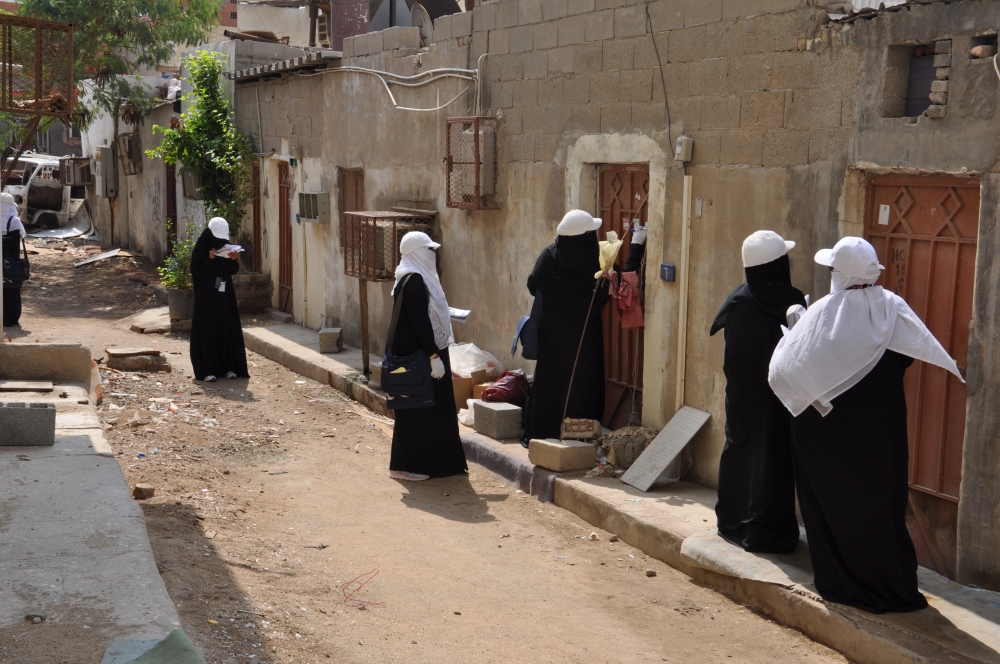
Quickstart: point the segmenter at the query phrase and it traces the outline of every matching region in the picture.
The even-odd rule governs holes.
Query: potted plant
[[[197,236],[202,229],[192,223],[187,225],[183,236],[174,243],[171,251],[165,260],[163,266],[157,269],[162,285],[167,289],[169,314],[170,318],[174,320],[189,320],[193,318],[194,308],[194,295],[191,276],[191,257]],[[168,234],[173,234],[174,223],[172,219],[167,221]]]

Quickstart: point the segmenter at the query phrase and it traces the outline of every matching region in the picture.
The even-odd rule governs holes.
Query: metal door
[[[641,422],[642,400],[643,330],[623,330],[613,301],[602,311],[605,363],[605,407],[603,424],[612,429]],[[624,240],[617,261],[623,268],[629,255],[631,235],[628,231],[628,224],[634,217],[646,224],[648,207],[649,169],[647,164],[631,165],[603,165],[598,167],[599,193],[599,215],[604,222],[598,234],[604,240],[608,231],[613,230]],[[640,269],[640,287],[645,283]]]
[[[278,217],[279,231],[279,309],[284,312],[293,313],[292,287],[293,283],[292,262],[292,238],[290,220],[291,184],[289,178],[289,168],[287,162],[279,161],[278,166],[279,194],[279,213]]]
[[[972,315],[979,214],[980,184],[975,178],[878,177],[868,181],[865,232],[886,268],[878,284],[902,296],[964,371],[968,353],[968,330]],[[907,524],[916,547],[920,564],[954,579],[956,560],[956,530],[967,397],[966,386],[944,369],[917,361],[905,374],[909,443],[909,498]]]
[[[260,272],[262,268],[262,220],[261,211],[260,160],[254,162],[252,170],[253,201],[252,204],[252,267],[254,272]]]
[[[164,181],[165,185],[164,194],[165,198],[166,234],[166,243],[168,256],[173,250],[178,237],[176,205],[176,165],[165,165],[165,170]]]

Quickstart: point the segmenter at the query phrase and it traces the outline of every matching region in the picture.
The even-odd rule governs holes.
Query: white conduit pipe
[[[308,77],[337,72],[349,72],[372,75],[378,78],[383,84],[394,107],[400,110],[418,112],[433,112],[441,110],[449,106],[463,96],[475,83],[477,90],[476,96],[478,109],[479,103],[479,71],[459,68],[443,68],[430,70],[411,76],[404,76],[383,71],[363,67],[351,66],[345,66],[327,69],[314,73],[302,73],[297,75]],[[473,81],[446,103],[432,108],[416,108],[400,106],[391,90],[390,85],[397,85],[403,87],[419,87],[444,78],[455,78]]]
[[[681,261],[679,282],[680,292],[677,363],[677,380],[675,404],[675,412],[680,410],[685,404],[686,354],[689,290],[690,225],[690,213],[693,177],[685,174],[683,181]]]

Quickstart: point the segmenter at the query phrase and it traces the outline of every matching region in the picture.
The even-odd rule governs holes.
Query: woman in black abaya
[[[723,370],[726,376],[726,440],[720,461],[716,511],[719,535],[731,543],[753,552],[786,553],[795,549],[800,538],[794,503],[795,499],[791,452],[791,416],[767,385],[768,367],[772,354],[782,335],[781,325],[786,324],[786,310],[793,305],[805,305],[804,295],[791,285],[788,251],[796,245],[771,231],[758,231],[744,240],[743,251],[746,281],[729,295],[712,324],[710,336],[724,328],[725,349]]]
[[[22,254],[22,242],[26,232],[19,217],[16,202],[11,194],[5,192],[0,195],[0,235],[2,239],[0,243],[0,254],[3,260],[3,296],[2,327],[19,327],[22,310],[21,295],[22,281],[10,278],[8,269],[10,260],[19,258]]]
[[[928,605],[918,588],[916,553],[905,524],[908,461],[906,404],[903,383],[904,372],[915,358],[946,369],[962,380],[954,361],[900,296],[874,285],[882,269],[873,246],[861,238],[845,237],[832,249],[818,251],[815,262],[832,268],[832,293],[813,304],[777,346],[769,368],[769,384],[794,418],[792,424],[793,458],[799,502],[807,533],[816,589],[824,599],[875,613],[919,610]]]
[[[389,468],[391,478],[414,481],[460,474],[468,469],[459,433],[448,345],[454,342],[448,305],[436,271],[435,249],[441,246],[424,233],[411,231],[405,235],[400,244],[401,259],[395,273],[394,299],[403,299],[394,337],[386,341],[395,356],[405,356],[423,350],[430,364],[434,393],[434,406],[396,410]]]
[[[586,329],[573,380],[566,417],[602,420],[605,406],[604,350],[601,311],[610,299],[608,281],[604,282],[594,298],[589,318],[587,314],[595,288],[595,273],[601,270],[597,230],[603,222],[580,210],[572,210],[566,214],[558,226],[556,242],[542,251],[527,282],[528,291],[534,296],[543,293],[541,317],[538,328],[538,357],[532,386],[524,410],[524,433],[520,444],[526,447],[532,438],[558,438],[574,362],[586,319]],[[635,271],[642,260],[646,229],[640,229],[642,241],[633,241],[625,271]]]
[[[232,277],[239,269],[238,252],[216,253],[229,242],[229,227],[224,219],[217,217],[212,219],[197,241],[192,252],[191,267],[195,302],[191,333],[190,354],[196,380],[214,382],[220,375],[229,378],[248,377],[246,356],[236,296],[233,288]]]

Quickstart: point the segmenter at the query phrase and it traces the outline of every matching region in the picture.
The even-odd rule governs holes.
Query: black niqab
[[[239,377],[248,377],[246,356],[237,302],[231,276],[239,270],[239,261],[220,256],[211,259],[209,251],[219,249],[227,244],[227,240],[216,238],[207,227],[198,239],[192,252],[191,267],[195,304],[192,322],[190,352],[195,378],[201,380],[210,375],[221,378],[231,371]]]
[[[800,537],[794,509],[794,485],[791,452],[791,416],[774,394],[767,382],[770,359],[781,336],[787,308],[793,304],[805,304],[804,295],[790,284],[788,256],[783,256],[775,261],[745,270],[748,282],[737,287],[727,298],[713,322],[710,335],[725,329],[724,372],[726,376],[726,441],[720,461],[718,501],[716,508],[719,534],[728,541],[749,551],[780,553],[793,551]]]

